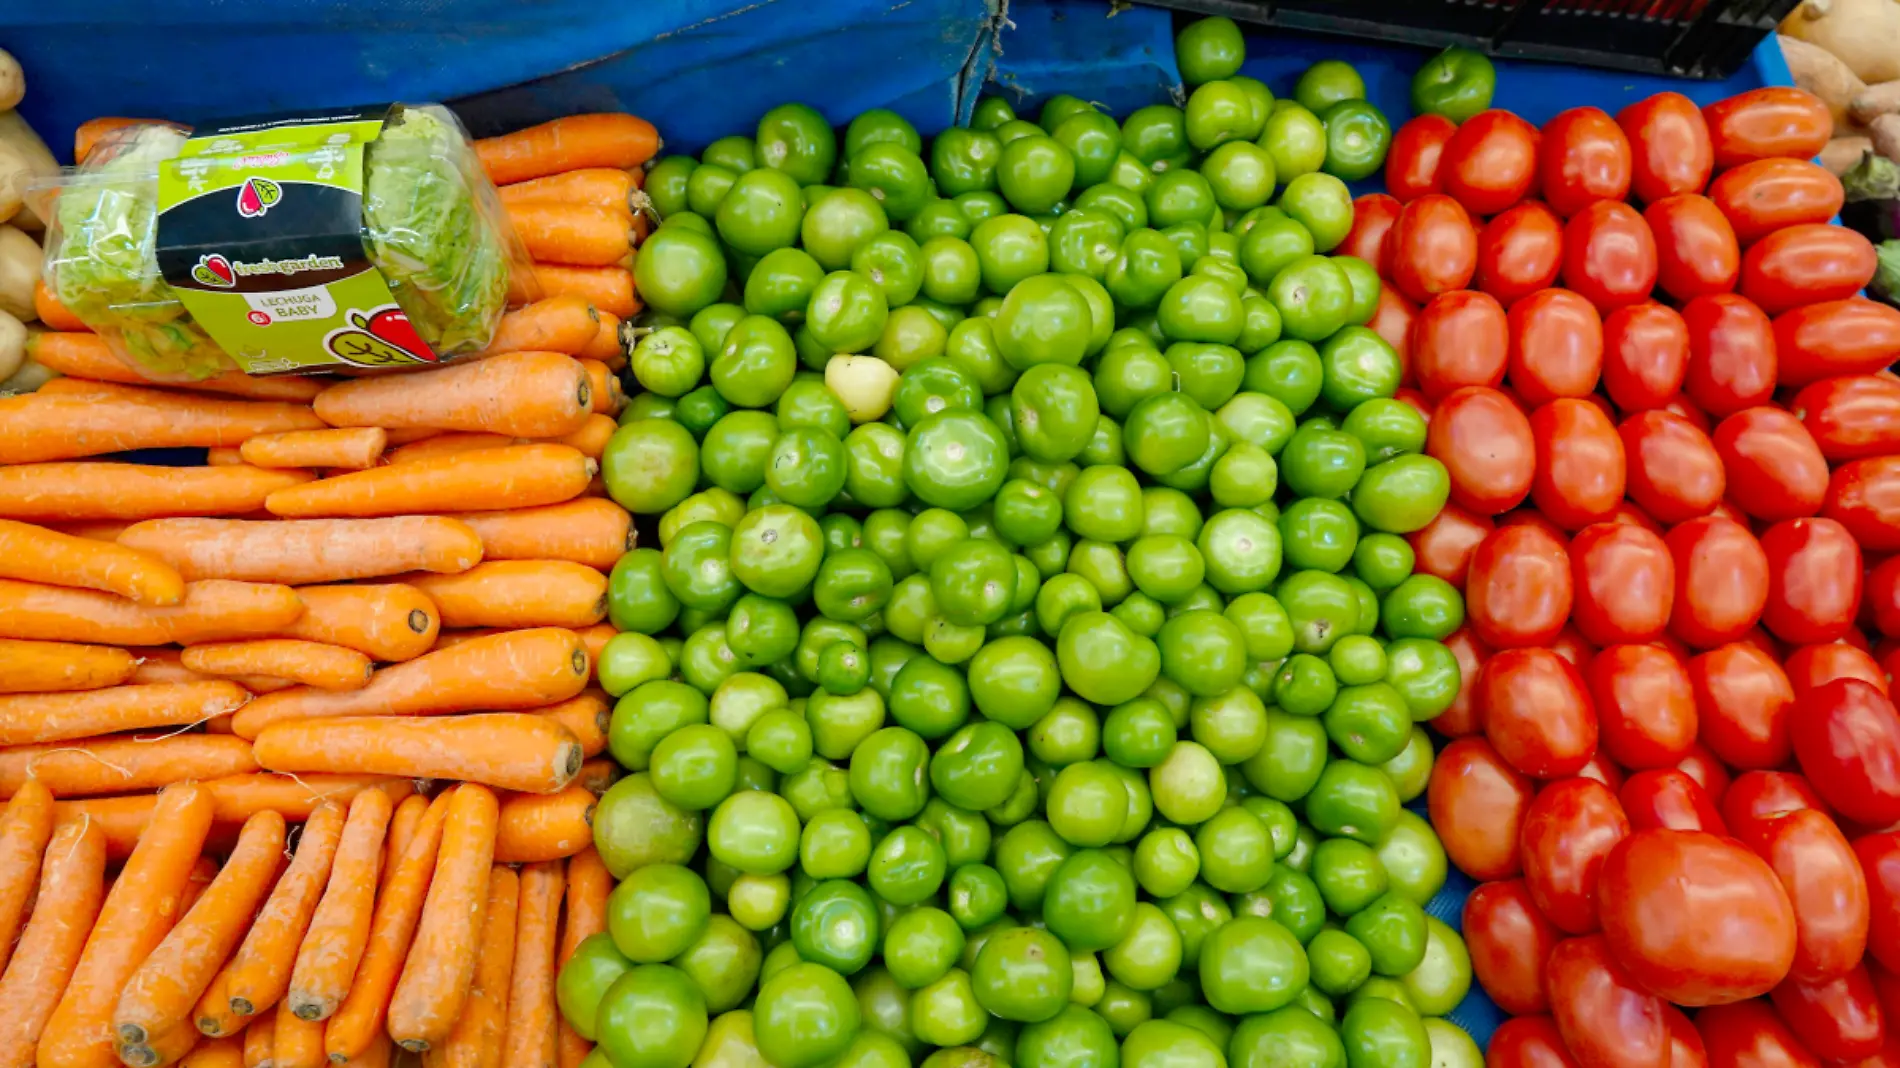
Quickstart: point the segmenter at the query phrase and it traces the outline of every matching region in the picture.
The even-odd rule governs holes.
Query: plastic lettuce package
[[[159,381],[193,381],[231,370],[260,374],[372,367],[426,366],[485,348],[507,304],[515,271],[517,295],[532,288],[532,269],[462,128],[446,109],[433,105],[394,105],[387,108],[241,121],[190,134],[168,125],[142,124],[119,131],[60,181],[43,263],[47,286],[140,374]]]

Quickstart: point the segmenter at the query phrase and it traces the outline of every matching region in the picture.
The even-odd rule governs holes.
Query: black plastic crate
[[[1753,49],[1801,0],[1145,0],[1166,7],[1201,14],[1225,15],[1242,22],[1429,46],[1465,45],[1495,56],[1550,61],[1693,78],[1720,79],[1732,75],[1747,62]]]

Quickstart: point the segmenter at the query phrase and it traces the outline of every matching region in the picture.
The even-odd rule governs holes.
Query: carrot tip
[[[255,1014],[255,1006],[247,999],[234,997],[229,1000],[229,1008],[233,1015],[247,1017]]]

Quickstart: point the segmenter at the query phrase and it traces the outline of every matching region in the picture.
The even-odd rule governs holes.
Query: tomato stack
[[[1388,194],[1361,197],[1345,251],[1375,260],[1387,285],[1374,327],[1407,351],[1415,403],[1430,415],[1427,451],[1448,468],[1452,505],[1412,539],[1420,568],[1464,589],[1469,621],[1447,642],[1462,661],[1464,692],[1433,724],[1448,739],[1428,790],[1432,818],[1453,861],[1480,881],[1463,917],[1478,980],[1512,1019],[1493,1038],[1488,1063],[1612,1066],[1900,1061],[1900,833],[1883,830],[1900,821],[1900,727],[1885,675],[1900,662],[1900,551],[1900,380],[1885,370],[1900,354],[1900,311],[1856,296],[1876,267],[1868,241],[1829,222],[1843,201],[1839,181],[1808,160],[1829,137],[1827,108],[1801,90],[1767,87],[1703,107],[1667,92],[1611,114],[1577,107],[1538,128],[1507,111],[1485,111],[1460,125],[1426,114],[1399,129],[1387,165]]]

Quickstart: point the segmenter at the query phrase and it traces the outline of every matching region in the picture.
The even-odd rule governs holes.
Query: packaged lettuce
[[[341,364],[384,368],[425,365],[479,350],[489,342],[508,300],[512,270],[532,279],[527,260],[461,127],[439,106],[394,107],[233,122],[189,135],[169,126],[143,125],[122,132],[61,184],[44,270],[49,286],[135,369],[156,380],[191,381],[235,368],[254,374],[325,370]]]

